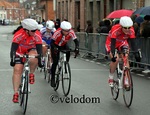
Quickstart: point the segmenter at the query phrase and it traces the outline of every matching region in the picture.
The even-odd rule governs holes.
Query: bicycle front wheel
[[[124,101],[127,107],[130,107],[133,99],[133,82],[131,74],[129,69],[125,70],[124,69],[123,83],[123,95]]]
[[[58,89],[59,85],[60,78],[59,80],[60,76],[60,73],[61,69],[59,65],[59,63],[56,68],[55,78],[55,82],[56,86],[54,88],[55,91]]]
[[[49,83],[51,79],[51,66],[52,60],[50,54],[48,55],[47,68],[47,75],[48,73],[47,78],[47,82]]]
[[[69,94],[71,85],[71,73],[70,66],[68,62],[64,62],[62,70],[62,87],[64,95],[67,96]]]
[[[114,83],[112,88],[111,86],[111,93],[114,100],[118,100],[117,99],[119,95],[119,83],[118,79],[119,81],[118,77],[119,79],[119,74],[117,70],[117,68],[114,75],[114,82],[113,80]]]
[[[25,76],[22,76],[23,80],[22,78],[22,83],[20,87],[19,93],[20,99],[20,106],[22,106],[23,110],[24,115],[26,113],[28,98],[28,92],[29,94],[28,89],[28,85],[29,81],[28,77],[28,73],[29,72],[25,71]]]

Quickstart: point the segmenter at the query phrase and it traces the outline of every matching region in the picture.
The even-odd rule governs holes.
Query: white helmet
[[[70,22],[64,21],[60,23],[62,24],[59,26],[64,30],[68,30],[72,28],[70,27],[72,27]]]
[[[37,24],[36,20],[28,18],[29,19],[24,19],[21,23],[24,29],[30,30],[34,30],[38,29],[38,22]]]
[[[133,26],[133,22],[131,18],[127,16],[124,16],[120,18],[120,25],[123,27],[129,27]]]
[[[38,30],[39,30],[44,26],[42,24],[38,24]]]
[[[54,22],[49,20],[49,21],[46,22],[46,28],[50,29],[51,31],[54,27]]]

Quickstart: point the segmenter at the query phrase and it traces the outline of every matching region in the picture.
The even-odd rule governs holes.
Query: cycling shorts
[[[42,39],[42,42],[46,42],[46,44],[50,45],[51,43],[51,39]]]
[[[15,60],[15,64],[24,64],[26,60],[24,59],[26,58],[20,57],[16,55]],[[31,50],[35,50],[35,48],[32,48],[27,51],[30,52]]]

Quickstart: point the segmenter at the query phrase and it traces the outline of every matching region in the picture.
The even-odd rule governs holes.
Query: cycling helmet
[[[64,21],[60,23],[62,24],[60,26],[63,30],[67,30],[71,29],[72,26],[71,26],[70,22]]]
[[[131,18],[127,16],[124,16],[120,18],[120,25],[123,27],[129,27],[133,26],[133,22]]]
[[[49,21],[46,22],[46,28],[50,29],[51,31],[54,27],[54,22],[49,20]]]
[[[24,29],[30,30],[34,30],[38,29],[38,22],[37,24],[36,20],[28,18],[29,19],[24,19],[21,23]]]
[[[38,24],[38,30],[39,30],[44,26],[42,24]]]

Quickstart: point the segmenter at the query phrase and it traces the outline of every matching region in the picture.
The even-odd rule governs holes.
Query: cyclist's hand
[[[58,52],[58,48],[56,47],[54,47],[54,53],[57,54]]]
[[[11,57],[10,66],[14,67],[15,65],[15,54],[17,53],[13,53],[13,56]]]
[[[38,60],[38,65],[41,69],[42,68],[44,67],[44,63],[43,65],[42,61],[40,57]]]
[[[43,69],[44,65],[42,61],[42,55],[40,54],[38,58],[38,65],[41,69],[42,67]]]
[[[10,66],[14,67],[15,63],[16,62],[12,59],[11,58],[10,65]]]
[[[116,62],[116,58],[118,57],[115,57],[111,58],[112,63],[113,62]]]
[[[76,57],[79,53],[79,48],[75,48],[75,59]]]

